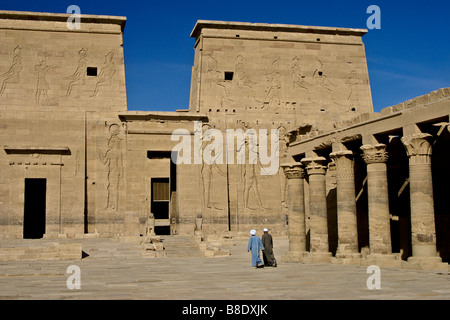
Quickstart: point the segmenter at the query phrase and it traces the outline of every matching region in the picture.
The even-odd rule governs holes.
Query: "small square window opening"
[[[87,76],[97,76],[97,67],[87,67]]]
[[[229,81],[233,80],[233,77],[234,73],[232,72],[225,72],[224,76],[225,78],[225,80]]]

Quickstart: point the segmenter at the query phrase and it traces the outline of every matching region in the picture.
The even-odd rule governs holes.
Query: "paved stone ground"
[[[280,265],[276,268],[252,269],[250,254],[246,252],[247,239],[234,240],[235,246],[226,248],[231,250],[231,256],[213,258],[191,257],[180,257],[174,254],[159,258],[141,258],[142,247],[137,242],[127,242],[111,239],[82,239],[80,240],[57,240],[82,242],[84,252],[90,255],[80,260],[0,262],[0,299],[12,300],[51,299],[90,299],[211,300],[268,300],[302,299],[375,300],[379,299],[398,300],[450,300],[450,276],[446,273],[426,272],[397,269],[381,269],[381,289],[369,290],[365,284],[369,276],[365,267],[322,264],[282,263],[281,257],[288,249],[288,239],[275,239],[274,253]],[[79,265],[81,272],[81,289],[68,290],[66,282],[69,276],[66,272],[68,265]]]

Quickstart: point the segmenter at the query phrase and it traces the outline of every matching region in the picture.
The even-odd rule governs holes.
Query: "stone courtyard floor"
[[[444,272],[418,271],[398,269],[381,269],[380,279],[381,289],[368,290],[366,283],[370,275],[365,267],[321,264],[283,263],[281,258],[288,248],[288,239],[274,239],[275,246],[274,251],[279,264],[277,268],[268,267],[260,269],[252,269],[250,255],[247,251],[247,239],[234,240],[234,246],[224,247],[232,252],[230,256],[210,258],[170,256],[155,258],[145,258],[141,256],[143,249],[137,242],[126,242],[113,239],[93,239],[57,240],[81,242],[84,251],[88,256],[80,260],[26,261],[0,262],[0,300],[93,300],[97,299],[176,300],[313,300],[450,300],[450,275]],[[71,264],[80,267],[80,289],[69,289],[66,282],[71,274],[65,273]]]

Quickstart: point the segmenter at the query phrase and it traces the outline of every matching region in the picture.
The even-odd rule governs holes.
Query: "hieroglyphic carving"
[[[20,79],[19,76],[22,69],[22,65],[21,60],[22,62],[21,52],[21,48],[18,44],[14,50],[14,55],[12,64],[7,72],[2,75],[3,81],[2,79],[2,84],[0,88],[0,95],[2,95],[8,83],[19,83]]]
[[[49,55],[46,53],[42,53],[39,57],[39,64],[35,65],[35,70],[38,75],[37,86],[35,96],[35,101],[37,105],[55,105],[56,103],[54,100],[50,99],[49,94],[48,95],[50,88],[46,78],[48,73],[54,72],[60,66],[54,66],[56,65],[51,66],[47,65],[46,58]]]
[[[98,93],[101,86],[106,86],[111,85],[111,80],[113,77],[116,71],[116,67],[114,62],[113,61],[114,55],[114,51],[110,51],[105,57],[105,61],[101,70],[97,78],[97,80],[94,92],[93,91],[92,97],[96,97]]]
[[[39,164],[39,160],[40,162],[42,158],[42,154],[36,153],[32,153],[30,157],[31,157],[33,165],[35,165]]]
[[[75,151],[74,161],[75,163],[73,167],[74,167],[74,171],[73,176],[78,176],[79,172],[80,172],[81,160],[79,155],[80,151],[78,150]]]
[[[67,91],[65,95],[65,97],[67,97],[71,94],[73,86],[76,85],[84,85],[86,81],[87,59],[87,52],[83,49],[81,49],[78,53],[78,64],[77,68],[72,75],[69,76],[64,79],[69,80],[70,80]]]
[[[107,191],[106,208],[107,210],[118,211],[119,185],[122,174],[123,163],[122,158],[121,144],[121,140],[118,136],[120,132],[120,125],[113,123],[109,127],[110,136],[108,140],[108,150],[103,154],[101,150],[97,149],[97,153],[98,157],[102,163],[106,166],[107,170]]]

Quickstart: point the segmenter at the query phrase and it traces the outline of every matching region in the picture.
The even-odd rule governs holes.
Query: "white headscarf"
[[[250,232],[251,235],[256,235],[256,230],[254,229],[253,228]]]

